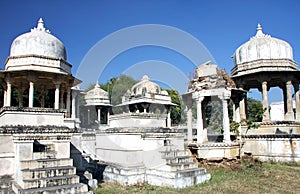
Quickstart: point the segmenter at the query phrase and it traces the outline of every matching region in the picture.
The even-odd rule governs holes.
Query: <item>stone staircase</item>
[[[34,159],[19,162],[19,170],[17,171],[16,180],[13,184],[13,189],[15,193],[38,193],[42,194],[59,193],[63,194],[72,193],[87,193],[88,191],[87,185],[83,184],[79,182],[79,176],[76,175],[76,169],[73,165],[73,160],[69,158],[55,158],[55,152],[47,149],[47,153],[39,152],[34,153]]]
[[[177,148],[173,145],[169,144],[164,146],[161,150],[161,158],[167,162],[163,165],[152,169],[147,169],[146,175],[148,177],[146,178],[148,183],[160,186],[171,186],[175,188],[182,188],[205,182],[210,179],[210,174],[206,174],[206,169],[202,168],[199,168],[197,163],[193,161],[193,157],[190,154],[188,150],[181,150]]]

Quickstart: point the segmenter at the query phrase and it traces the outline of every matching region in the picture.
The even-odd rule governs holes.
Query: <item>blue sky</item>
[[[120,30],[133,26],[151,24],[158,24],[172,27],[182,31],[200,41],[209,51],[220,68],[226,70],[229,74],[233,64],[232,55],[237,48],[256,34],[256,27],[259,22],[262,26],[264,33],[284,40],[290,43],[294,50],[294,58],[295,62],[300,62],[300,1],[296,0],[275,1],[267,0],[232,1],[212,0],[208,1],[198,0],[111,0],[86,1],[72,0],[56,1],[32,0],[26,1],[0,0],[0,66],[3,70],[5,61],[9,54],[10,45],[17,36],[28,31],[35,26],[39,17],[43,18],[47,29],[64,43],[67,50],[68,62],[73,65],[72,71],[74,76],[91,48],[111,34]],[[167,83],[171,77],[173,70],[179,72],[187,77],[194,72],[195,65],[180,53],[170,49],[154,45],[148,45],[129,49],[117,55],[106,65],[104,70],[99,77],[99,82],[103,83],[112,77],[116,77],[121,73],[131,72],[137,80],[144,74],[148,74],[142,70],[154,72],[160,72],[159,64],[165,64],[174,67],[170,72],[163,72],[168,78],[159,80],[155,78],[158,82],[176,88],[176,83]],[[141,73],[136,71],[141,63],[148,65],[146,69],[140,68]],[[89,68],[91,73],[98,67],[94,65]],[[89,84],[96,81],[95,77],[84,84]],[[278,96],[271,94],[270,99],[277,100]],[[99,53],[99,59],[103,57],[104,53]],[[149,67],[151,62],[157,64]],[[114,47],[119,45],[115,42]]]

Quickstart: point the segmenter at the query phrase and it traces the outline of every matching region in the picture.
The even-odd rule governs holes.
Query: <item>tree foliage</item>
[[[261,102],[252,98],[247,98],[247,114],[248,118],[247,119],[252,122],[261,122],[264,113],[263,106]]]
[[[179,96],[178,91],[173,89],[166,89],[171,98],[171,102],[177,105],[178,106],[175,106],[171,107],[171,116],[172,124],[178,124],[182,122],[183,117],[182,112],[183,108],[183,104],[182,100]]]
[[[110,79],[110,80],[105,83],[100,85],[101,88],[108,92],[111,100],[111,103],[114,105],[120,104],[122,99],[122,97],[126,92],[126,91],[131,89],[132,86],[138,82],[138,81],[129,76],[121,74],[118,78],[115,77]]]

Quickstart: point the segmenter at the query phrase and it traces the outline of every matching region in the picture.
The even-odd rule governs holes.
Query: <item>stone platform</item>
[[[194,143],[192,143],[188,145],[188,147],[191,151],[192,153],[197,154],[198,159],[215,160],[219,160],[225,158],[230,159],[234,159],[240,156],[240,150],[242,143],[238,142],[231,142],[227,143],[221,142],[209,142],[200,144]]]

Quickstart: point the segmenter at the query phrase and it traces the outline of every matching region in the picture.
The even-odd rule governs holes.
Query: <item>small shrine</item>
[[[188,145],[193,152],[197,152],[198,158],[210,159],[223,158],[234,158],[238,156],[239,152],[239,143],[231,141],[230,123],[228,109],[229,100],[234,101],[234,113],[233,120],[237,122],[241,122],[241,116],[245,111],[245,107],[239,105],[245,94],[245,91],[236,88],[232,79],[227,75],[225,71],[218,69],[216,65],[209,61],[195,68],[194,79],[190,81],[187,93],[183,94],[182,97],[187,107],[187,137]],[[222,108],[222,127],[223,134],[221,134],[222,140],[217,142],[217,138],[211,141],[208,137],[208,125],[204,116],[207,102],[214,100],[221,102],[220,110]],[[193,118],[192,109],[193,104],[196,104],[197,113],[196,130],[196,138],[194,138],[192,119]]]
[[[82,115],[81,118],[81,126],[83,127],[87,127],[93,125],[98,125],[99,129],[102,125],[109,125],[109,118],[112,105],[111,106],[109,95],[105,90],[101,89],[99,84],[97,82],[94,87],[94,88],[88,91],[84,96],[84,106],[83,106],[81,111],[80,111]]]

